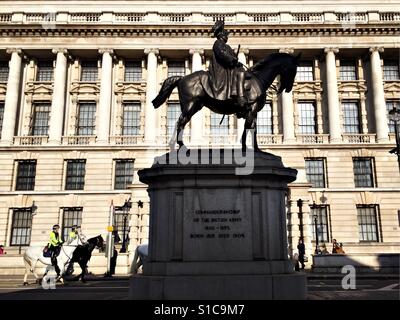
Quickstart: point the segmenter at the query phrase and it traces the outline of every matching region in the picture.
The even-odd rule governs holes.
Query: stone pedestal
[[[138,171],[140,181],[147,184],[150,197],[150,216],[149,257],[143,268],[143,275],[133,275],[130,281],[130,298],[137,299],[304,299],[306,292],[306,276],[294,273],[292,263],[288,260],[285,203],[285,197],[288,183],[296,180],[297,171],[283,166],[280,157],[265,153],[249,153],[242,155],[241,151],[229,149],[201,150],[191,150],[190,157],[185,156],[184,152],[167,154],[157,159],[151,168]]]

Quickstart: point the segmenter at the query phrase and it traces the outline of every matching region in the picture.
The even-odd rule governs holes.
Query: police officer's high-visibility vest
[[[54,247],[62,244],[62,242],[59,237],[59,234],[54,232],[53,230],[50,234],[50,239],[49,244],[50,248],[51,246],[55,246]]]
[[[71,240],[76,238],[77,237],[77,233],[74,231],[70,231],[69,234],[69,239]]]

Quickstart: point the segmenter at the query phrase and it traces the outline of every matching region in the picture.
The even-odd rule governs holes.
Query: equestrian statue
[[[205,106],[214,112],[224,115],[234,114],[239,118],[245,118],[245,126],[241,139],[242,149],[246,151],[246,138],[248,131],[253,130],[253,136],[252,140],[254,151],[260,151],[257,142],[257,114],[264,107],[268,90],[278,75],[281,83],[277,93],[291,92],[295,78],[300,55],[294,56],[284,53],[274,53],[259,61],[252,67],[246,70],[243,64],[239,62],[234,50],[227,44],[229,32],[224,28],[224,21],[218,20],[211,30],[216,40],[213,46],[213,54],[208,71],[198,71],[185,76],[171,76],[165,80],[157,97],[152,101],[154,108],[158,108],[165,102],[177,86],[181,109],[181,114],[177,122],[176,131],[177,142],[180,148],[184,145],[182,137],[184,128],[193,116]]]

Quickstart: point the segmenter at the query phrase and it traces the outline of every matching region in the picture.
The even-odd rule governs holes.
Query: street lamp
[[[315,200],[313,203],[314,215],[314,219],[315,235],[316,243],[315,254],[318,254],[318,247],[319,243],[318,238],[318,230],[317,225],[318,215],[316,213],[316,209]]]
[[[126,200],[122,208],[123,208],[123,220],[124,218],[123,225],[123,241],[120,252],[123,253],[127,252],[126,251],[126,238],[127,238],[126,234],[127,220],[129,212],[130,209],[132,205],[131,198],[127,199],[129,200]]]
[[[399,170],[400,172],[400,141],[398,129],[398,125],[400,121],[400,110],[394,106],[392,110],[389,111],[389,119],[394,122],[395,131],[396,147],[388,152],[390,152],[392,154],[397,154]]]
[[[300,236],[301,239],[305,239],[303,237],[303,214],[302,209],[303,205],[303,201],[302,199],[298,199],[297,201],[297,205],[299,209],[299,214],[298,212],[299,220]]]

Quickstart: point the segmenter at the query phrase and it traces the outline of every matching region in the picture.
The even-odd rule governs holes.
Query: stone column
[[[54,86],[51,109],[50,113],[49,134],[49,143],[59,145],[57,144],[61,144],[62,139],[63,127],[63,123],[65,108],[66,89],[67,69],[67,55],[68,53],[66,49],[53,49],[53,53],[57,55],[56,58],[56,64],[54,78]]]
[[[282,117],[283,127],[283,143],[291,143],[295,142],[294,125],[294,111],[293,98],[292,91],[288,92],[284,91],[281,94]],[[293,54],[294,52],[294,48],[283,48],[278,51],[282,53]]]
[[[237,139],[238,143],[240,143],[242,134],[244,129],[245,123],[245,119],[240,119],[236,118],[237,122],[236,124],[237,130]],[[249,49],[243,48],[242,47],[239,51],[238,56],[238,61],[247,66],[247,59],[246,57],[249,53]]]
[[[98,126],[96,131],[97,133],[97,142],[100,144],[107,144],[109,140],[110,124],[111,105],[112,97],[112,73],[113,63],[112,59],[113,49],[100,49],[99,52],[102,56],[102,63],[100,91],[100,96],[98,108],[97,112],[98,118]]]
[[[191,118],[191,136],[190,140],[191,144],[198,145],[203,144],[203,122],[204,114],[203,109],[197,113]],[[203,69],[202,60],[202,56],[204,53],[204,49],[190,49],[189,53],[192,55],[192,72],[198,71]]]
[[[384,90],[382,70],[381,65],[380,55],[379,53],[385,50],[381,47],[374,47],[369,49],[371,56],[371,66],[373,98],[374,109],[376,125],[377,141],[379,143],[388,141],[388,128],[386,110],[384,94]]]
[[[152,104],[152,100],[157,96],[157,56],[159,53],[159,49],[145,49],[144,53],[147,54],[147,82],[146,93],[145,116],[144,141],[147,143],[154,144],[156,141],[156,134],[159,129],[156,125],[156,112]]]
[[[22,60],[22,53],[21,49],[12,48],[14,49],[7,49],[7,53],[11,55],[11,60],[9,66],[9,72],[5,102],[3,121],[3,125],[1,135],[1,145],[11,145],[13,142],[14,133],[15,129],[18,106],[20,88]]]
[[[329,117],[329,124],[330,142],[335,143],[342,141],[341,135],[340,116],[340,111],[338,91],[336,66],[335,55],[340,51],[336,48],[327,48],[323,51],[326,53],[326,68],[327,86],[327,90]]]

